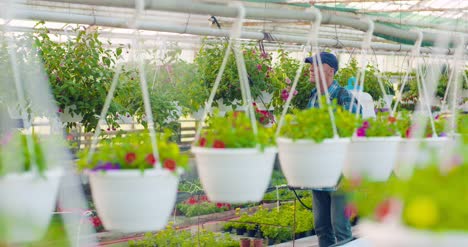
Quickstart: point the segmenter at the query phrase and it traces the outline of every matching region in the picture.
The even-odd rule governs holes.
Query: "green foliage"
[[[204,229],[197,233],[193,234],[188,231],[184,230],[179,230],[175,229],[171,224],[166,229],[159,232],[155,234],[150,233],[146,233],[144,238],[142,240],[134,241],[129,241],[129,246],[134,247],[151,247],[155,246],[162,247],[170,247],[174,246],[187,247],[197,246],[204,247],[234,247],[239,246],[239,241],[235,240],[227,234],[222,235],[222,234],[210,232],[205,230]]]
[[[250,79],[250,86],[253,98],[258,97],[263,90],[271,94],[275,89],[274,84],[271,83],[270,73],[272,72],[271,57],[268,53],[261,53],[257,47],[247,45],[242,47],[247,73]],[[196,79],[197,84],[201,85],[209,91],[212,89],[217,75],[222,63],[227,47],[227,43],[220,40],[214,44],[204,41],[196,57],[194,62],[198,68],[198,72]],[[238,71],[233,51],[229,58],[218,89],[215,99],[224,99],[224,104],[231,104],[233,101],[242,99]]]
[[[37,135],[31,135],[29,136],[32,141],[32,145],[34,152],[35,161],[32,163],[32,155],[28,146],[26,134],[23,134],[19,132],[15,132],[0,136],[1,141],[0,148],[0,177],[11,172],[24,172],[31,171],[33,163],[34,163],[37,170],[41,175],[47,169],[47,165],[41,145],[44,145],[44,142],[40,140]]]
[[[432,126],[428,117],[424,114],[418,113],[414,114],[414,116],[412,119],[410,112],[406,111],[402,111],[397,118],[397,123],[400,135],[404,138],[414,137],[414,135],[421,135],[424,137],[433,137],[433,131]],[[445,117],[441,116],[437,116],[434,120],[434,124],[436,132],[437,132],[437,136],[445,136],[445,130],[447,121]],[[424,131],[421,131],[421,127],[417,125],[420,120],[425,127]]]
[[[114,73],[114,66],[121,53],[121,47],[114,50],[105,48],[105,45],[100,41],[98,32],[79,26],[73,29],[77,36],[62,43],[52,40],[48,29],[43,26],[44,22],[40,22],[35,26],[40,28],[36,29],[35,40],[35,44],[43,61],[44,67],[49,79],[53,95],[59,108],[63,111],[68,108],[73,115],[79,115],[83,116],[82,123],[86,131],[92,131],[97,126],[98,120],[97,115],[99,115],[104,105],[104,101],[111,84]],[[125,112],[122,107],[114,102],[109,108],[108,123],[114,127],[118,126],[114,121],[116,111]],[[77,123],[67,123],[67,127],[72,127]]]
[[[91,160],[88,162],[87,157],[89,150],[83,150],[78,155],[79,159],[77,163],[80,170],[89,169],[94,169],[111,164],[111,166],[118,166],[118,169],[140,169],[141,171],[152,168],[156,163],[152,154],[152,149],[150,137],[148,133],[136,133],[134,134],[127,134],[124,136],[119,136],[111,140],[104,140],[103,142],[96,151]],[[166,132],[163,134],[158,134],[158,150],[160,158],[159,162],[165,166],[165,164],[168,160],[175,161],[176,167],[186,169],[188,166],[188,156],[181,153],[177,144],[169,142],[170,132]]]
[[[397,118],[393,117],[388,113],[381,113],[379,112],[376,116],[376,118],[360,119],[360,126],[357,130],[357,136],[374,137],[387,137],[396,136],[400,135],[397,120]]]
[[[149,51],[149,55],[156,58],[146,61],[144,66],[145,76],[148,86],[150,101],[155,127],[158,129],[166,128],[168,123],[175,123],[181,115],[188,113],[196,105],[203,93],[198,91],[193,88],[193,78],[196,73],[196,68],[194,64],[189,64],[180,58],[182,50],[174,43],[167,48],[167,52],[161,51],[157,49]],[[140,83],[140,74],[136,65],[129,62],[126,66],[126,71],[122,76],[120,83],[123,85],[119,88],[120,96],[114,99],[121,104],[127,106],[129,112],[138,119],[136,120],[147,128],[147,121],[145,116],[143,100]],[[157,57],[158,52],[165,52],[162,58]],[[174,126],[173,130],[176,131],[177,126]]]
[[[257,211],[251,215],[245,213],[241,215],[237,222],[228,222],[225,224],[229,227],[250,229],[251,230],[255,229],[256,225],[258,224],[264,236],[268,238],[277,240],[279,242],[283,242],[292,239],[292,231],[294,224],[294,214],[296,214],[296,233],[302,233],[314,229],[312,212],[307,209],[297,202],[295,208],[293,204],[287,204],[280,206],[279,211],[277,208],[267,209],[262,206],[259,206]],[[303,198],[302,201],[310,207],[312,204],[312,200],[310,196],[309,198]]]
[[[275,112],[280,113],[283,109],[287,94],[283,94],[285,90],[288,94],[289,93],[297,71],[300,65],[300,61],[294,58],[290,57],[288,52],[283,49],[278,49],[278,60],[274,67],[274,73],[271,74],[271,79],[276,86],[276,91],[274,91],[274,97],[272,103],[275,108]],[[300,76],[296,89],[297,93],[291,101],[290,112],[294,109],[305,109],[307,106],[311,92],[315,85],[309,81],[309,70],[310,66],[309,64],[305,64]]]
[[[197,202],[193,204],[185,203],[183,203],[177,204],[177,208],[186,216],[191,217],[210,214],[215,213],[223,212],[229,209],[227,205],[219,205],[216,203],[205,201],[201,202]]]
[[[224,117],[214,117],[209,119],[208,124],[208,128],[204,130],[201,136],[200,142],[196,145],[206,147],[215,147],[217,144],[219,148],[253,148],[258,145],[262,148],[273,145],[275,144],[274,137],[274,128],[266,128],[261,125],[257,125],[258,129],[258,134],[256,137],[252,130],[251,122],[247,115],[242,112],[230,112]]]
[[[457,125],[457,129],[458,133],[462,135],[463,141],[466,144],[468,144],[468,114],[463,114],[465,115],[460,114],[458,120]]]
[[[383,97],[381,88],[380,87],[378,79],[378,75],[380,72],[378,68],[372,64],[369,63],[366,68],[365,72],[364,85],[364,91],[370,94],[375,101],[376,101]],[[352,77],[356,77],[358,73],[361,69],[358,65],[356,58],[352,58],[349,62],[346,67],[340,69],[335,76],[335,80],[342,86],[348,86],[348,79]],[[393,88],[391,82],[386,74],[380,74],[380,78],[386,92],[386,94],[394,94]]]
[[[336,104],[336,101],[333,102],[332,106],[326,106],[324,95],[321,100],[324,107],[320,108],[312,108],[301,111],[296,111],[291,115],[286,115],[284,125],[281,130],[281,136],[293,139],[293,140],[302,139],[306,139],[313,140],[317,143],[321,143],[322,141],[333,137],[333,132],[332,125],[328,109],[328,107],[332,107],[333,109],[338,133],[340,137],[350,137],[353,133],[356,127],[357,121],[354,115]]]

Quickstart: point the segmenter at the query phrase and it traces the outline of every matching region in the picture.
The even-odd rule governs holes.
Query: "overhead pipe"
[[[153,10],[173,12],[198,14],[203,15],[216,15],[233,18],[237,16],[237,9],[231,6],[211,3],[205,3],[192,0],[145,0],[144,6],[145,10]],[[309,21],[315,21],[315,14],[293,9],[283,8],[284,9],[276,8],[246,7],[246,19],[289,19]],[[330,24],[341,25],[364,31],[368,30],[368,23],[355,18],[334,15],[326,12],[322,12],[322,24]],[[396,39],[408,41],[416,41],[418,37],[418,32],[414,31],[403,30],[385,25],[376,23],[374,33],[396,38]],[[130,8],[135,8],[135,0],[46,0],[49,2],[55,2],[81,4],[92,5],[117,7]],[[423,43],[428,43],[433,44],[437,39],[438,34],[424,32],[424,38]],[[455,37],[451,40],[456,40]]]
[[[73,23],[104,26],[119,28],[128,28],[128,19],[116,17],[88,15],[58,12],[45,11],[26,8],[15,9],[14,17],[18,19],[41,20],[58,22]],[[196,27],[185,25],[176,25],[159,23],[138,19],[135,24],[138,29],[163,32],[198,35],[208,36],[229,37],[229,30],[224,30],[201,27]],[[351,47],[360,48],[362,42],[358,41],[354,41],[330,39],[319,39],[319,44],[323,46],[334,47]],[[412,46],[406,45],[400,45],[381,43],[373,43],[371,47],[376,50],[399,51],[411,51]],[[299,36],[276,34],[272,34],[273,40],[278,41],[303,44],[307,42],[307,38],[303,36]],[[241,38],[247,39],[264,40],[264,33],[260,32],[256,32],[242,31]],[[453,50],[449,48],[445,49],[439,48],[429,48],[425,47],[420,49],[422,53],[430,53],[436,51],[448,55],[453,54]]]

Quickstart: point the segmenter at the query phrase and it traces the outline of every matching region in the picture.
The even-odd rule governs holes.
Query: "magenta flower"
[[[366,135],[366,129],[362,127],[357,129],[357,133],[356,133],[358,137],[365,137]]]
[[[291,80],[288,78],[286,78],[285,81],[287,84],[291,84]]]
[[[282,90],[281,97],[285,102],[289,96],[289,94],[287,90]]]
[[[262,57],[260,58],[268,59],[269,57],[268,53],[264,52],[262,52],[260,56]]]
[[[293,94],[295,97],[298,93],[298,91],[296,89]]]
[[[364,121],[362,125],[362,128],[366,129],[369,128],[369,122],[368,121]]]
[[[257,67],[258,71],[262,71],[262,65],[261,64],[257,64]]]

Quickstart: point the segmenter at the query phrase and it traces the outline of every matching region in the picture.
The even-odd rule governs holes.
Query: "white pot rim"
[[[153,168],[155,169],[144,169],[146,170],[142,171],[139,169],[126,169],[112,170],[100,171],[102,170],[96,171],[86,171],[85,174],[90,175],[102,177],[159,177],[178,176],[183,173],[183,169],[179,168],[177,169],[175,173],[172,172],[167,169],[159,169]]]
[[[221,155],[230,154],[251,154],[264,153],[258,148],[217,148],[197,147],[191,147],[191,152],[195,154],[217,154]],[[264,152],[269,153],[276,153],[278,148],[274,147],[265,147],[265,148]]]
[[[276,143],[282,143],[289,144],[287,143],[304,144],[315,144],[334,143],[348,143],[350,142],[350,138],[349,137],[345,138],[328,138],[323,140],[323,142],[319,143],[315,142],[314,140],[308,139],[300,139],[294,140],[290,138],[282,137],[278,137],[276,141],[278,142]]]
[[[7,173],[4,177],[0,177],[0,181],[3,180],[5,181],[10,180],[29,180],[33,178],[42,178],[42,177],[38,172],[28,171],[27,172],[23,172],[19,173],[18,172],[12,173]],[[63,172],[63,168],[55,168],[53,169],[47,170],[43,173],[46,178],[53,178],[62,176]]]
[[[425,138],[402,138],[403,141],[408,142],[421,142],[425,141],[438,142],[444,142],[450,140],[450,138],[448,137],[427,137]]]
[[[351,141],[352,142],[383,142],[381,141],[390,142],[399,142],[403,139],[401,137],[397,136],[389,136],[387,137],[353,137]]]

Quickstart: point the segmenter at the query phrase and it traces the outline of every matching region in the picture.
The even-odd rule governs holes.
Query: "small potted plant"
[[[386,247],[395,246],[468,246],[468,229],[465,222],[468,215],[468,209],[461,205],[466,205],[467,201],[466,193],[467,189],[466,176],[468,169],[466,161],[462,164],[460,159],[456,158],[449,169],[441,172],[437,163],[432,160],[431,165],[423,168],[416,168],[410,178],[406,180],[392,178],[385,183],[371,182],[365,181],[357,187],[358,193],[354,193],[353,202],[357,208],[360,216],[368,219],[359,225],[359,232],[373,245]]]
[[[359,120],[360,123],[352,140],[348,152],[348,156],[345,167],[343,171],[344,176],[349,178],[365,176],[372,180],[381,181],[387,180],[390,176],[393,170],[397,157],[398,146],[401,139],[398,131],[397,118],[391,116],[387,113],[378,113],[376,118],[363,119]]]
[[[196,159],[197,167],[201,182],[206,193],[210,200],[216,202],[236,203],[255,202],[262,200],[264,193],[267,189],[272,172],[276,151],[276,149],[271,147],[275,144],[273,136],[273,129],[258,126],[258,135],[254,134],[250,121],[246,114],[239,112],[230,112],[224,117],[215,117],[210,119],[207,129],[203,131],[199,140],[192,149]]]
[[[88,158],[88,150],[80,152],[78,165],[81,170],[85,170],[89,175],[93,201],[106,229],[124,232],[137,232],[159,230],[163,228],[166,224],[175,202],[177,190],[179,175],[188,166],[188,156],[180,153],[177,144],[169,142],[170,134],[166,132],[158,136],[158,145],[159,160],[154,156],[149,135],[145,133],[139,134],[128,134],[103,143],[89,161]]]
[[[281,130],[280,136],[277,140],[279,152],[279,158],[282,170],[290,186],[314,188],[332,187],[336,185],[341,175],[350,138],[356,126],[356,119],[354,115],[336,105],[335,101],[332,106],[326,106],[324,98],[322,98],[322,102],[323,108],[313,108],[302,111],[295,111],[294,114],[286,115],[284,125]],[[338,134],[340,138],[335,138],[333,132],[331,119],[327,107],[333,107]]]
[[[46,234],[56,203],[56,199],[62,174],[62,170],[57,165],[63,161],[58,155],[51,155],[51,151],[60,153],[59,150],[52,150],[57,144],[57,139],[50,137],[45,137],[40,140],[38,136],[9,132],[0,135],[0,199],[0,239],[0,243],[14,244],[30,242],[39,240]]]

